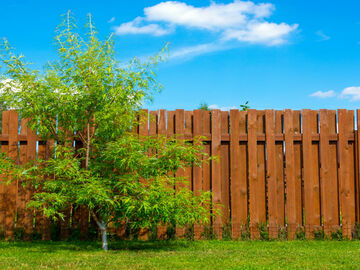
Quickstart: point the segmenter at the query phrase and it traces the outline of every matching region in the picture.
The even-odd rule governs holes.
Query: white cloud
[[[324,98],[328,98],[335,97],[336,95],[336,93],[332,90],[328,90],[330,91],[319,91],[315,92],[310,95],[312,97]]]
[[[227,4],[219,4],[212,2],[209,6],[201,7],[195,7],[179,1],[166,1],[144,9],[144,17],[137,17],[133,21],[122,24],[115,28],[115,33],[119,35],[130,34],[150,34],[156,36],[162,36],[173,32],[176,27],[185,27],[191,29],[203,30],[218,34],[218,39],[229,41],[234,40],[251,43],[260,43],[268,45],[278,45],[286,42],[287,36],[297,28],[297,24],[290,25],[286,23],[276,23],[265,21],[275,9],[274,5],[267,3],[256,4],[250,1],[233,0],[234,2]]]
[[[107,22],[110,23],[114,22],[116,18],[114,17],[113,17]]]
[[[324,33],[322,33],[324,32],[320,30],[316,32],[316,36],[317,34],[320,38],[320,41],[325,41],[330,39],[330,36],[329,36]]]
[[[217,43],[213,42],[215,43],[208,43],[191,46],[183,47],[175,50],[171,53],[169,58],[171,59],[186,58],[191,58],[198,55],[209,53],[216,51],[224,50],[227,48],[221,43]]]
[[[149,21],[159,21],[176,25],[211,30],[217,30],[226,29],[230,27],[237,27],[241,25],[245,25],[248,21],[250,16],[254,18],[263,18],[269,16],[274,8],[273,4],[259,4],[257,5],[249,1],[234,1],[233,3],[225,4],[221,4],[211,3],[210,6],[204,7],[196,7],[177,1],[166,1],[168,2],[163,2],[151,7],[144,8],[145,18]]]
[[[350,98],[351,101],[356,101],[360,100],[360,87],[352,86],[354,87],[348,87],[344,89],[341,93],[340,97],[345,98]]]
[[[128,34],[150,34],[156,36],[160,36],[168,34],[174,31],[172,27],[164,28],[158,24],[154,24],[140,25],[142,23],[143,19],[139,17],[134,20],[130,22],[126,23],[123,24],[118,27],[115,27],[115,34],[119,35]]]
[[[232,109],[238,109],[238,107],[234,106],[224,106],[222,107],[216,104],[211,104],[213,105],[209,105],[208,108],[211,109],[218,109],[224,111],[228,111]]]
[[[293,25],[289,25],[285,23],[278,24],[274,23],[264,22],[256,22],[254,23],[249,23],[246,29],[240,30],[229,29],[225,32],[224,37],[225,40],[234,39],[251,43],[263,43],[269,45],[277,45],[285,43],[286,41],[285,37],[291,32],[296,29],[297,29],[298,25],[297,24]]]

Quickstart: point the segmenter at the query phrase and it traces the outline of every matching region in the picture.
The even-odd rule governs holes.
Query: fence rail
[[[141,114],[142,120],[137,132],[141,135],[179,135],[190,141],[196,136],[204,136],[204,152],[220,158],[202,167],[187,168],[178,172],[178,176],[186,176],[193,191],[204,190],[212,190],[212,202],[222,204],[222,216],[213,217],[211,225],[213,231],[220,239],[227,229],[233,238],[245,237],[249,232],[252,239],[260,238],[266,231],[270,238],[276,238],[285,232],[288,239],[293,239],[303,231],[307,238],[313,238],[315,232],[322,232],[326,235],[341,230],[344,237],[351,238],[356,223],[360,221],[360,146],[359,142],[360,110],[356,111],[357,115],[355,124],[354,111],[341,109],[337,111],[331,110],[315,111],[311,110],[293,111],[288,109],[281,111],[267,110],[261,111],[251,109],[246,112],[237,110],[225,111],[214,110],[210,111],[195,110],[191,111],[178,110],[174,111],[152,111]],[[19,183],[13,183],[8,186],[0,185],[0,224],[4,229],[7,237],[13,237],[14,228],[23,228],[27,236],[35,230],[42,234],[43,239],[50,239],[50,221],[26,209],[25,205],[31,195],[31,191],[23,189]],[[2,115],[0,140],[1,150],[20,163],[40,157],[47,157],[50,143],[42,141],[26,127],[26,120],[20,119],[15,111],[4,111]],[[87,235],[91,220],[86,209],[69,210],[65,220],[59,223],[61,238],[68,237],[70,229],[79,229],[83,237]],[[194,225],[194,237],[200,239],[206,229],[199,225]],[[157,235],[163,238],[166,228],[159,226]],[[179,237],[183,236],[184,230],[178,227],[176,232]],[[119,236],[124,236],[124,229],[114,229]]]

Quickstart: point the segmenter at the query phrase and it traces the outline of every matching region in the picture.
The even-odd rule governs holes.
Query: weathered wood
[[[193,169],[193,190],[195,194],[195,195],[199,195],[203,187],[203,181],[202,168],[197,166],[196,165]],[[194,110],[193,121],[193,129],[194,137],[203,135],[202,134],[202,127],[203,115],[202,110]],[[200,239],[203,229],[201,225],[197,223],[195,224],[194,225],[194,238],[196,239]]]
[[[323,229],[328,236],[342,225],[343,235],[350,239],[355,222],[360,220],[360,189],[359,132],[354,130],[354,118],[353,111],[339,110],[338,124],[335,111],[326,110],[314,111],[309,110],[297,111],[250,110],[246,113],[234,109],[230,112],[212,111],[189,111],[179,110],[168,112],[164,110],[150,112],[148,123],[148,111],[144,110],[144,115],[139,114],[140,123],[136,128],[136,132],[143,136],[154,135],[174,136],[192,142],[194,137],[202,135],[205,153],[220,157],[218,161],[214,160],[198,168],[188,168],[177,171],[175,176],[184,178],[185,182],[174,184],[174,195],[179,188],[186,186],[198,194],[202,191],[211,190],[213,205],[221,204],[222,215],[213,217],[210,227],[220,239],[230,223],[232,238],[240,238],[249,224],[252,239],[259,238],[259,225],[267,223],[271,239],[277,237],[279,228],[286,226],[291,240],[295,237],[295,231],[301,226],[306,225],[306,236],[312,239],[314,231]],[[16,112],[4,112],[2,121],[1,150],[21,164],[38,158],[49,158],[52,141],[40,141],[37,148],[38,136],[26,128],[26,119],[21,121],[20,135],[18,132],[18,117]],[[7,237],[11,237],[15,227],[15,213],[17,213],[16,228],[24,227],[26,236],[33,232],[33,211],[26,210],[25,206],[33,191],[22,187],[20,182],[13,186],[0,185],[0,224],[6,229]],[[73,225],[78,227],[84,236],[87,234],[88,220],[88,211],[79,209],[73,213]],[[50,239],[50,223],[38,212],[35,218],[36,230],[46,239]],[[60,222],[62,239],[69,237],[70,213],[65,221]],[[194,230],[196,239],[201,238],[204,229],[202,224],[196,224]],[[166,224],[158,226],[158,238],[166,238]],[[185,232],[184,228],[177,228],[176,233],[177,237],[183,237]],[[121,227],[121,235],[125,237],[125,227]],[[356,125],[360,127],[359,116]]]
[[[277,193],[277,207],[278,223],[284,230],[285,226],[285,203],[284,199],[285,195],[284,176],[284,142],[275,141],[275,157],[276,171]],[[283,119],[284,115],[283,111],[275,111],[275,133],[283,133]]]
[[[355,139],[356,145],[355,143],[356,149],[356,181],[355,185],[356,195],[355,194],[356,200],[356,222],[360,224],[360,110],[358,110],[360,109],[356,110],[357,121],[356,126],[357,127],[356,134],[356,141]]]
[[[212,200],[213,206],[215,211],[224,211],[220,205],[222,201],[221,198],[222,191],[221,190],[221,165],[220,161],[221,155],[221,110],[212,110],[211,114],[212,120],[211,131],[212,135],[211,154],[213,157],[217,157],[218,159],[213,159],[211,162],[211,172]],[[215,215],[213,222],[213,229],[216,236],[221,239],[222,237],[222,220],[220,215]]]
[[[230,165],[231,188],[231,210],[232,230],[232,234],[233,238],[239,238],[241,235],[241,227],[245,224],[244,220],[241,220],[241,215],[244,214],[243,201],[244,194],[242,194],[241,190],[241,186],[242,182],[241,173],[240,146],[239,142],[240,124],[240,112],[237,110],[231,110],[230,113],[230,137],[230,148],[231,150],[230,155],[231,167]],[[245,212],[247,212],[247,200],[245,203]],[[247,191],[245,189],[245,196],[247,195]],[[245,181],[246,184],[246,178]]]
[[[259,214],[259,225],[266,229],[266,221],[267,223],[266,216],[266,179],[265,156],[265,142],[257,142],[257,178],[256,197]],[[257,134],[265,135],[265,111],[257,111]]]
[[[166,136],[167,131],[166,128],[166,110],[159,110],[158,115],[158,135],[161,136]],[[157,227],[157,238],[160,239],[165,239],[167,236],[167,226],[164,224],[162,224]]]
[[[33,211],[27,208],[27,204],[30,200],[32,194],[31,189],[28,185],[23,187],[23,183],[19,182],[18,185],[18,190],[17,213],[18,217],[17,218],[17,228],[23,228],[24,232],[24,239],[29,240],[33,231]],[[21,127],[20,134],[28,136],[29,140],[26,144],[23,142],[20,143],[19,156],[19,161],[22,166],[28,162],[33,162],[35,157],[36,145],[36,141],[34,140],[31,141],[31,130],[27,127],[28,119],[21,119]]]
[[[319,200],[320,196],[319,191],[319,165],[318,144],[314,144],[311,139],[312,134],[317,133],[317,115],[315,111],[307,110],[303,110],[303,145],[304,165],[304,197],[305,219],[305,232],[307,238],[314,238],[314,231],[319,230],[320,222],[320,204]]]
[[[351,146],[346,139],[346,134],[352,131],[353,127],[351,120],[351,113],[346,110],[340,109],[338,112],[339,138],[339,188],[340,192],[339,196],[340,202],[340,208],[342,216],[342,228],[343,236],[350,239],[352,238],[352,228],[354,225],[355,217],[355,213],[354,182],[352,182],[353,177],[351,175],[351,163],[352,159],[351,154]]]
[[[302,166],[303,168],[302,159],[302,150],[301,152],[302,142],[300,141],[294,141],[293,145],[294,149],[294,160],[295,182],[295,207],[296,211],[295,216],[295,222],[299,228],[302,226],[303,199],[302,180]],[[294,136],[301,135],[301,111],[293,111],[293,126]]]
[[[185,118],[185,114],[184,110],[178,108],[175,112],[175,134],[177,139],[182,140],[184,139],[185,127],[185,122],[184,124]],[[176,237],[181,238],[183,238],[185,233],[185,229],[186,228],[177,226],[176,229]],[[185,174],[185,170],[183,168],[179,168],[181,169],[178,169],[175,175],[175,176],[183,181],[184,179]],[[185,187],[185,183],[179,182],[175,184],[175,190],[178,190]]]
[[[259,191],[258,189],[260,180],[258,179],[257,168],[257,161],[258,159],[257,154],[258,154],[257,147],[257,136],[256,138],[257,130],[257,111],[252,109],[248,110],[248,157],[249,179],[249,203],[250,225],[250,229],[251,239],[259,239],[259,234],[260,210],[260,201],[258,201],[258,196]]]
[[[230,146],[228,142],[223,142],[221,145],[221,158],[220,162],[221,172],[221,204],[223,205],[222,224],[225,226],[229,226],[230,222],[230,164]],[[229,112],[225,111],[221,111],[221,134],[229,136]]]
[[[285,110],[284,119],[285,146],[286,180],[286,203],[285,205],[288,230],[288,239],[294,239],[296,230],[298,226],[296,218],[296,187],[295,164],[294,147],[293,136],[294,132],[293,121],[293,114],[292,110]]]
[[[266,165],[267,171],[266,178],[267,176],[268,196],[268,217],[269,237],[273,239],[278,237],[278,220],[277,209],[278,211],[277,204],[277,183],[276,178],[275,155],[275,140],[274,133],[275,135],[274,114],[274,110],[266,110],[265,114],[266,124],[266,146],[267,160],[266,158],[267,163]]]

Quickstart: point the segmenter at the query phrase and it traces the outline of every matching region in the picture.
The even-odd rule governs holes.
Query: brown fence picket
[[[244,202],[241,187],[242,184],[241,169],[242,162],[241,162],[239,137],[240,133],[240,114],[239,110],[231,110],[230,113],[230,148],[231,150],[230,155],[231,167],[230,165],[231,188],[231,210],[232,230],[232,234],[233,238],[239,238],[241,235],[241,226],[245,225],[246,219],[242,221],[241,216],[244,212]],[[247,201],[245,201],[245,210],[247,207]]]
[[[285,228],[285,196],[284,173],[284,140],[275,142],[275,158],[277,190],[277,209],[278,223],[282,230]],[[283,111],[275,111],[275,134],[282,135],[283,137],[283,119],[284,115]]]
[[[340,202],[340,208],[342,216],[341,220],[342,226],[342,232],[344,237],[352,239],[352,228],[354,224],[355,218],[355,212],[353,208],[355,207],[354,194],[354,185],[351,174],[352,173],[351,162],[351,146],[348,140],[348,135],[352,130],[351,118],[351,114],[347,110],[340,109],[338,112],[339,138],[339,184],[340,192],[339,196]]]
[[[258,139],[257,144],[257,178],[256,197],[259,214],[259,226],[265,227],[262,229],[265,230],[266,228],[266,224],[267,220],[266,215],[266,179],[265,154],[266,156],[265,149],[265,140],[259,141]],[[261,135],[265,136],[265,111],[257,111],[257,135],[255,136]]]
[[[303,168],[302,159],[302,153],[301,149],[302,145],[302,140],[298,141],[294,141],[293,145],[294,149],[294,160],[295,182],[295,222],[299,229],[302,225],[303,207],[303,203],[302,180],[302,166]],[[301,111],[293,111],[293,132],[294,136],[299,135],[301,136]]]
[[[211,174],[212,200],[215,210],[224,210],[219,206],[216,205],[220,205],[222,201],[221,194],[222,194],[221,189],[221,165],[220,161],[221,155],[221,110],[213,110],[211,114],[211,119],[212,123],[211,128],[212,139],[211,144],[211,155],[218,158],[211,161]],[[221,239],[222,237],[222,220],[220,215],[215,215],[213,222],[213,229],[216,236]]]
[[[195,194],[195,195],[199,195],[202,189],[203,185],[202,172],[202,168],[197,166],[194,166],[193,171],[193,190]],[[194,110],[193,121],[193,129],[194,137],[203,135],[202,128],[203,115],[202,110]],[[203,229],[201,225],[196,223],[195,225],[194,223],[194,238],[196,239],[200,239],[203,231]]]
[[[269,237],[273,239],[278,237],[278,220],[277,209],[278,211],[277,204],[277,188],[275,160],[275,133],[274,114],[274,110],[266,110],[265,114],[266,124],[266,151],[267,155],[266,162],[266,173],[268,192],[268,217]]]
[[[158,126],[158,135],[161,136],[166,136],[166,110],[161,109],[161,110],[158,111],[158,118],[157,122]],[[157,227],[157,238],[161,239],[165,239],[167,235],[167,226],[163,224]]]
[[[175,112],[175,132],[176,136],[179,140],[183,140],[184,139],[185,127],[185,122],[184,124],[185,118],[185,114],[184,110],[178,108]],[[183,227],[176,227],[176,237],[181,238],[183,238],[185,233],[185,228]],[[183,168],[179,168],[176,173],[176,177],[183,178],[184,178],[185,172]],[[175,188],[177,190],[184,187],[184,183],[176,183]]]
[[[356,142],[356,181],[355,186],[356,196],[356,221],[359,225],[360,223],[360,131],[359,133],[360,125],[360,109],[356,110],[356,116],[357,120],[356,127],[357,128],[356,133],[355,144]]]
[[[229,229],[230,223],[231,222],[230,217],[231,213],[230,212],[231,207],[230,206],[230,148],[230,141],[223,141],[221,144],[221,157],[220,161],[221,173],[221,204],[223,205],[222,210],[222,221],[223,225]],[[229,117],[229,112],[225,111],[221,111],[221,136],[229,136],[229,124],[230,126]]]
[[[258,193],[259,181],[257,173],[257,162],[258,158],[257,156],[258,152],[257,145],[257,111],[252,109],[248,110],[248,157],[249,179],[249,203],[250,225],[250,229],[251,239],[259,239],[259,234],[260,210],[260,201],[258,201],[259,194]]]
[[[31,190],[29,186],[23,186],[23,183],[19,182],[18,185],[18,191],[17,214],[17,222],[16,227],[24,229],[24,239],[29,240],[32,233],[33,229],[33,211],[26,208],[26,204],[31,198]],[[21,126],[20,135],[27,136],[27,142],[20,142],[19,155],[19,161],[21,165],[23,165],[34,160],[35,156],[36,146],[36,139],[31,140],[34,136],[31,131],[27,126],[28,120],[23,118],[21,121]],[[32,155],[28,154],[31,153]]]
[[[296,187],[295,166],[294,143],[293,113],[292,110],[285,110],[284,119],[285,146],[285,163],[286,169],[285,173],[286,177],[286,200],[285,204],[288,233],[288,239],[294,239],[296,230],[298,226],[296,218]]]
[[[336,124],[335,113],[332,111],[324,110],[320,110],[320,152],[321,168],[320,172],[321,202],[321,210],[323,221],[324,233],[329,236],[337,229],[338,221],[338,203],[337,162],[336,143],[330,142],[329,136],[336,133]]]

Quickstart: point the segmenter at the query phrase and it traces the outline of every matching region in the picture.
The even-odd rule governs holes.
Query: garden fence
[[[341,231],[344,237],[351,238],[355,225],[360,220],[360,144],[360,110],[357,110],[356,124],[353,111],[344,109],[315,111],[306,109],[297,112],[289,109],[281,111],[268,110],[262,111],[251,109],[246,112],[237,110],[225,111],[214,110],[210,111],[197,110],[191,111],[178,110],[174,111],[163,110],[146,112],[137,131],[141,135],[150,135],[161,134],[170,136],[175,134],[190,141],[196,136],[204,136],[204,151],[210,155],[219,157],[201,167],[186,168],[177,172],[177,176],[186,176],[189,182],[189,186],[195,193],[200,190],[212,190],[212,202],[222,204],[222,215],[213,218],[210,227],[214,234],[220,238],[224,235],[240,238],[249,235],[253,240],[268,234],[270,238],[286,237],[291,240],[304,233],[307,238],[313,238],[317,233],[328,235]],[[18,182],[9,185],[0,185],[0,225],[4,230],[6,237],[12,237],[21,227],[28,236],[35,230],[42,235],[42,239],[50,239],[52,222],[25,207],[31,196],[31,190],[25,189]],[[26,125],[26,119],[20,119],[16,111],[6,111],[2,113],[1,151],[6,153],[21,164],[39,157],[45,158],[49,153],[50,142],[41,141]],[[69,209],[64,220],[58,222],[59,232],[62,239],[69,237],[70,230],[79,230],[84,239],[92,222],[86,209]],[[195,223],[193,230],[195,239],[201,238],[209,229]],[[158,226],[157,234],[161,239],[166,232],[165,226]],[[125,236],[125,228],[116,228],[115,232],[120,238]],[[183,236],[185,229],[177,228],[176,233],[179,238]]]

